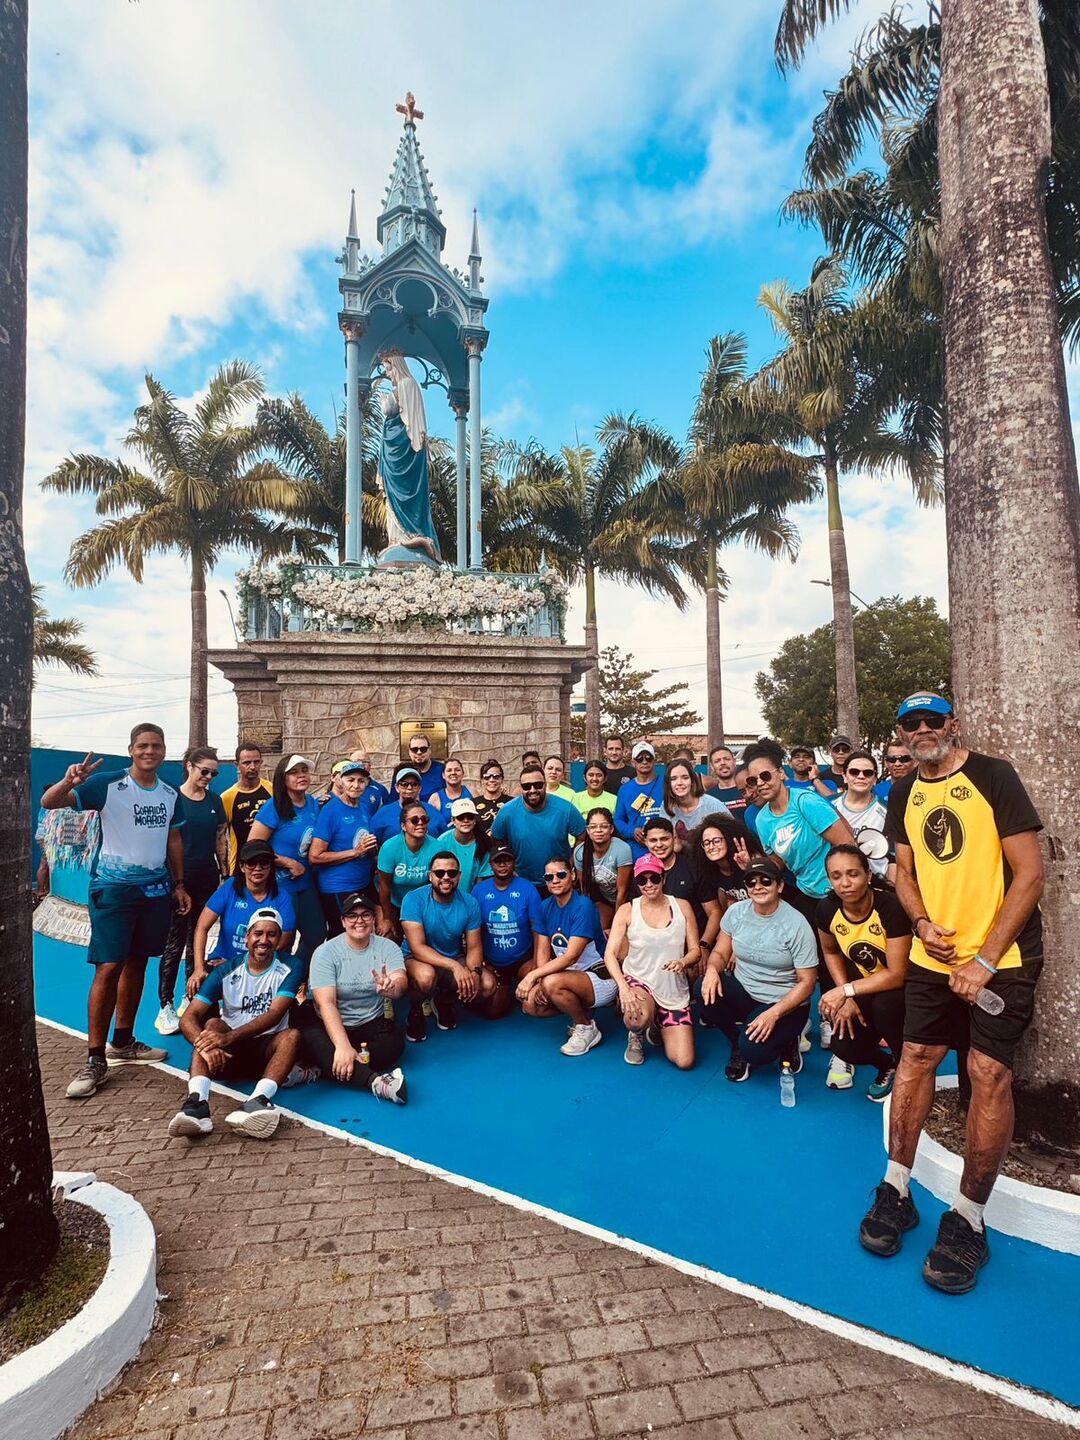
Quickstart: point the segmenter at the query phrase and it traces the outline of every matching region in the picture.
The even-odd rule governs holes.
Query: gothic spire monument
[[[361,493],[361,407],[376,385],[385,419],[379,473],[387,504],[390,544],[378,564],[396,566],[434,564],[440,559],[430,511],[424,396],[435,387],[443,389],[456,420],[456,568],[478,571],[483,567],[481,520],[481,359],[489,338],[484,320],[489,301],[481,289],[479,234],[475,212],[467,269],[463,273],[442,261],[446,232],[418,142],[417,122],[424,118],[411,91],[396,108],[405,120],[376,228],[381,256],[362,255],[353,193],[341,265],[339,322],[346,349],[346,565],[360,565],[363,553]],[[466,424],[470,464],[466,474]]]

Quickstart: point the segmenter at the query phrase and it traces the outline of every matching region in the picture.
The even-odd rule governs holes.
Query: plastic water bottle
[[[1005,1007],[1004,999],[998,994],[982,986],[976,995],[975,1004],[986,1013],[993,1016],[1001,1014]]]
[[[796,1101],[794,1076],[789,1063],[785,1061],[782,1066],[780,1080],[780,1102],[783,1107],[795,1107]]]
[[[361,1043],[358,1059],[359,1063],[366,1066],[370,1065],[371,1059],[368,1046],[365,1041]]]

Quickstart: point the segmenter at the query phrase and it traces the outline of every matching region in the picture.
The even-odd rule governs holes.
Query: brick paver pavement
[[[183,1095],[178,1080],[148,1067],[122,1072],[103,1093],[79,1104],[63,1099],[63,1087],[82,1050],[79,1041],[39,1026],[56,1167],[89,1170],[138,1196],[156,1224],[159,1248],[160,1323],[133,1366],[71,1432],[72,1440],[354,1440],[594,1440],[621,1435],[651,1440],[810,1440],[866,1436],[966,1440],[1034,1440],[1071,1433],[983,1393],[833,1336],[655,1262],[480,1196],[292,1121],[283,1121],[273,1142],[261,1145],[221,1131],[227,1100],[211,1099],[219,1129],[206,1142],[169,1141],[164,1128]]]

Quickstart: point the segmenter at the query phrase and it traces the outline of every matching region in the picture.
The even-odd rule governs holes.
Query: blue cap
[[[915,712],[926,712],[943,715],[953,715],[953,708],[951,702],[943,696],[930,692],[917,692],[903,699],[898,708],[896,718],[899,720]]]

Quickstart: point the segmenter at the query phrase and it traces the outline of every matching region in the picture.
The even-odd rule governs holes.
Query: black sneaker
[[[986,1231],[976,1231],[963,1216],[954,1210],[949,1210],[941,1218],[937,1238],[924,1263],[923,1278],[934,1288],[946,1294],[961,1294],[969,1292],[975,1287],[979,1269],[991,1258]]]
[[[413,1005],[409,1011],[405,1029],[406,1037],[410,1042],[418,1043],[426,1041],[427,1035],[427,1022],[421,1005]]]
[[[860,1224],[859,1239],[864,1249],[883,1258],[889,1258],[898,1253],[901,1247],[903,1234],[919,1224],[919,1215],[910,1194],[902,1197],[894,1185],[884,1181],[876,1188],[874,1202]]]
[[[799,1074],[803,1067],[803,1056],[800,1043],[801,1036],[796,1036],[780,1060],[781,1069],[786,1060],[793,1075]]]
[[[728,1080],[735,1083],[739,1083],[748,1079],[751,1072],[750,1066],[736,1045],[731,1050],[729,1061],[725,1068],[725,1075]]]
[[[438,1029],[442,1031],[450,1031],[456,1028],[457,1023],[455,1001],[453,995],[445,991],[437,991],[434,997],[434,1008]]]
[[[173,1137],[184,1136],[193,1138],[212,1133],[213,1125],[208,1101],[202,1100],[193,1092],[189,1092],[180,1111],[171,1120],[168,1127],[168,1134]]]

